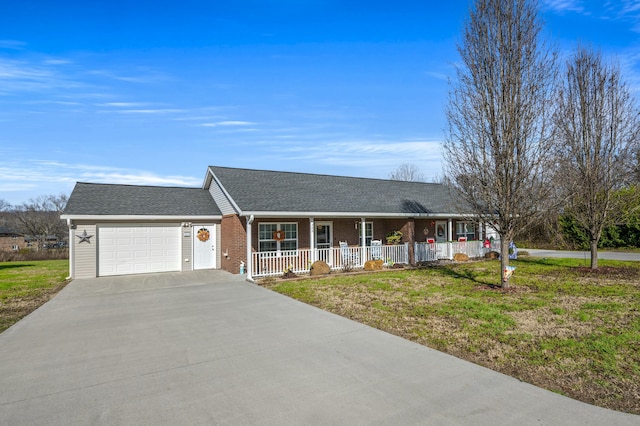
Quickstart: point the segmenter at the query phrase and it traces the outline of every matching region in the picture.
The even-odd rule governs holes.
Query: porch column
[[[481,220],[478,225],[478,239],[479,241],[483,241],[483,230],[484,224]]]
[[[360,258],[362,266],[366,260],[366,256],[365,258],[366,252],[366,218],[362,217],[364,218],[361,218],[361,253]]]
[[[451,260],[453,259],[452,246],[453,237],[452,228],[452,218],[449,218],[448,221],[448,251],[449,259]]]
[[[252,224],[254,220],[254,216],[252,215],[247,218],[246,235],[246,243],[247,241],[246,250],[246,265],[245,267],[247,275],[247,280],[253,281],[252,274],[253,270],[252,245]]]
[[[310,219],[309,217],[310,231],[310,235],[309,239],[310,243],[309,242],[310,248],[309,246],[310,252],[310,260],[313,264],[317,259],[316,247],[315,236],[315,218],[311,217]]]

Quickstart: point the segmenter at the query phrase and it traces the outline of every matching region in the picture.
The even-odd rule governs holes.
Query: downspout
[[[246,232],[247,236],[246,239],[247,243],[246,252],[246,257],[247,261],[246,265],[247,277],[246,276],[247,281],[254,282],[252,275],[253,264],[252,253],[252,224],[254,220],[254,215],[250,215],[247,219],[247,227]]]
[[[66,279],[72,279],[74,274],[74,247],[75,243],[73,230],[73,226],[72,220],[68,218],[67,220],[67,224],[69,232],[68,246],[69,248],[69,275]]]

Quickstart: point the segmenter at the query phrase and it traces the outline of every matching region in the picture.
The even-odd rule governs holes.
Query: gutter
[[[452,213],[387,213],[343,212],[302,212],[280,211],[248,211],[240,213],[240,216],[248,217],[253,216],[263,218],[302,218],[306,217],[315,218],[355,218],[359,219],[363,217],[372,218],[405,218],[409,217],[416,218],[433,219],[446,217],[447,218],[461,218],[476,217],[476,214]]]

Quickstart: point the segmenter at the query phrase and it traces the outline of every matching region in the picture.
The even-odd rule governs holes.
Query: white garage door
[[[98,276],[118,275],[175,271],[181,271],[180,227],[176,225],[102,225],[98,227]]]

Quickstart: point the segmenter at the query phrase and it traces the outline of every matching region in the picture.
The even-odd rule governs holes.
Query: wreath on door
[[[277,241],[283,241],[285,238],[285,232],[281,230],[279,231],[275,231],[273,234],[273,239]]]
[[[197,237],[200,241],[204,242],[208,241],[210,237],[210,233],[208,229],[204,228],[200,228],[197,233]]]

